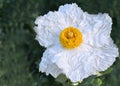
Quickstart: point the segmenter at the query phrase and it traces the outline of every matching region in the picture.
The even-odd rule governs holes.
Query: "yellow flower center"
[[[77,28],[71,27],[67,27],[69,28],[65,28],[60,34],[60,38],[59,36],[60,42],[62,45],[64,47],[68,49],[75,48],[79,46],[82,42],[83,41],[82,38],[82,34]]]

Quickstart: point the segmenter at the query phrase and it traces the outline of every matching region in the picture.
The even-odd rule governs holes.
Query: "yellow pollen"
[[[66,28],[62,31],[61,31],[59,39],[60,39],[60,42],[62,46],[68,49],[76,48],[77,47],[81,45],[79,44],[81,44],[83,40],[82,38],[82,34],[77,28],[71,27],[67,27],[69,28]]]
[[[72,38],[74,36],[73,32],[69,32],[68,35],[69,38]]]

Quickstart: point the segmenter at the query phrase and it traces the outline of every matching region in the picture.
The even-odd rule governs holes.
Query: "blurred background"
[[[0,0],[0,86],[71,86],[71,82],[63,77],[59,77],[55,80],[51,75],[47,76],[43,73],[39,73],[38,68],[43,53],[45,49],[45,48],[40,46],[38,42],[35,39],[35,35],[36,35],[33,29],[34,25],[34,22],[37,16],[43,15],[50,11],[54,11],[58,9],[59,6],[68,3],[77,3],[79,7],[81,7],[83,10],[93,14],[93,13],[96,14],[100,12],[105,13],[109,13],[109,14],[112,18],[113,22],[111,36],[114,41],[114,42],[119,48],[120,50],[120,0]],[[109,69],[104,72],[103,71],[101,76],[92,76],[86,79],[80,84],[77,86],[120,86],[120,57],[118,57],[113,65]]]

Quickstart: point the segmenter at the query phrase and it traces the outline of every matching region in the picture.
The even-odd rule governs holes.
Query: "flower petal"
[[[83,32],[85,42],[84,40],[84,42],[92,46],[96,47],[100,47],[104,46],[109,45],[110,42],[112,42],[110,37],[111,29],[112,21],[109,15],[107,14],[89,15],[91,14],[85,13],[84,16],[83,20],[79,26],[79,29],[80,27],[82,32]]]
[[[112,45],[106,46],[102,48],[95,50],[96,51],[96,55],[94,56],[98,57],[96,59],[97,65],[96,63],[97,66],[96,67],[97,71],[104,71],[113,64],[117,56],[118,57],[119,56],[118,49],[113,43]]]
[[[45,72],[48,74],[50,74],[54,77],[56,77],[56,75],[59,75],[61,73],[65,74],[72,82],[80,81],[89,75],[89,74],[87,74],[85,74],[89,72],[87,71],[88,72],[84,71],[84,67],[86,67],[85,64],[86,66],[86,61],[89,57],[91,52],[90,53],[91,47],[86,45],[82,45],[78,48],[77,48],[70,50],[64,49],[61,45],[57,45],[55,46],[54,46],[50,48],[47,49],[44,54],[42,58],[43,58],[39,66],[40,67],[40,71]],[[80,74],[76,75],[78,74],[73,74],[77,71]],[[52,71],[54,70],[60,70],[60,72],[57,71],[57,72]],[[52,66],[55,65],[56,65],[56,68]],[[91,74],[90,72],[90,74],[90,76]]]
[[[41,61],[39,65],[39,71],[47,73],[45,74],[47,75],[51,74],[52,76],[56,78],[58,75],[62,73],[62,71],[56,64],[51,61],[51,60],[53,56],[52,53],[51,55],[49,49],[47,49],[44,53]]]
[[[35,24],[38,25],[34,27],[36,28],[34,28],[36,33],[37,33],[36,38],[39,42],[40,44],[41,45],[45,47],[49,47],[53,45],[54,44],[55,44],[59,41],[58,36],[59,38],[59,34],[61,30],[60,31],[61,26],[58,25],[61,25],[59,21],[58,23],[58,19],[59,15],[58,15],[54,12],[50,12],[44,16],[41,16],[36,19]],[[56,22],[55,20],[56,18]]]
[[[71,26],[78,27],[83,18],[83,12],[81,8],[79,8],[77,4],[73,3],[74,4],[66,4],[62,6],[60,6],[58,12],[64,14],[65,18],[66,21],[68,26]]]
[[[85,78],[89,77],[91,75],[96,75],[99,71],[103,71],[105,70],[112,65],[115,60],[115,59],[118,55],[118,50],[115,45],[113,45],[101,48],[94,48],[90,46],[84,44],[79,47],[72,50],[68,50],[63,48],[61,45],[57,45],[47,49],[44,54],[43,57],[43,58],[40,64],[40,71],[45,72],[48,74],[50,74],[54,77],[56,77],[60,74],[62,73],[66,75],[66,77],[67,77],[73,82],[81,81]]]

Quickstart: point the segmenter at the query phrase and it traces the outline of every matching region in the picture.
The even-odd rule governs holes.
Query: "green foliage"
[[[120,8],[119,6],[120,0],[0,0],[0,86],[71,86],[72,84],[71,82],[64,77],[61,76],[56,79],[54,79],[51,75],[47,76],[43,73],[39,73],[38,69],[38,65],[40,61],[45,48],[41,47],[37,41],[35,39],[35,33],[33,29],[35,19],[37,16],[46,14],[48,11],[52,11],[57,10],[59,6],[67,3],[71,3],[76,2],[83,10],[88,12],[91,13],[97,13],[101,12],[106,13],[104,12],[109,13],[113,20],[113,29],[111,35],[115,43],[120,48]],[[112,67],[110,67],[107,71],[103,72],[98,76],[91,76],[83,81],[78,83],[78,86],[119,86],[120,84],[120,66],[119,68],[120,62],[120,57],[118,57]]]

